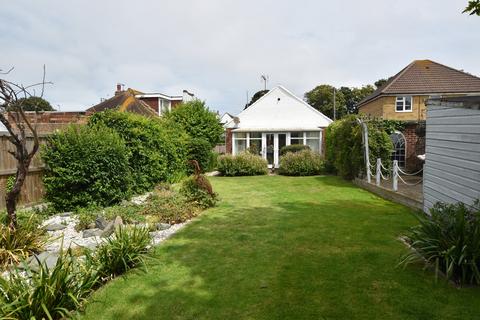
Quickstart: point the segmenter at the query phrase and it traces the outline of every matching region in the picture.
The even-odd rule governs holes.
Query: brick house
[[[117,109],[120,111],[126,111],[140,114],[149,117],[156,116],[160,116],[166,112],[170,111],[182,102],[186,102],[194,100],[195,96],[186,90],[183,90],[183,95],[175,96],[171,96],[161,93],[144,93],[130,88],[123,90],[121,84],[117,84],[117,88],[113,97],[103,101],[87,110],[87,114],[104,111],[110,109]]]
[[[480,78],[460,70],[455,69],[430,60],[415,60],[398,73],[389,79],[386,83],[364,99],[358,105],[360,114],[390,120],[399,120],[405,122],[405,129],[401,132],[395,132],[391,136],[395,149],[392,159],[398,160],[399,165],[410,170],[414,170],[420,167],[423,163],[417,156],[425,154],[425,131],[426,109],[425,102],[431,96],[460,96],[480,93]]]

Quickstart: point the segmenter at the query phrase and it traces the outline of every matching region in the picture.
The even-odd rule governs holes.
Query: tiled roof
[[[470,74],[441,64],[430,60],[415,60],[410,64],[394,76],[388,79],[388,81],[369,96],[359,102],[360,106],[382,95],[407,94],[435,94],[458,93],[480,93],[480,78]]]
[[[99,112],[111,109],[116,109],[122,112],[130,112],[140,114],[144,116],[151,117],[158,116],[156,112],[147,104],[134,96],[141,93],[140,92],[129,88],[129,89],[117,94],[111,98],[104,101],[86,110],[88,114],[92,113]]]

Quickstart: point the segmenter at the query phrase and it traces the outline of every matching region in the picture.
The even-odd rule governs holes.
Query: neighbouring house
[[[267,160],[269,167],[279,167],[280,149],[284,146],[294,144],[308,145],[314,152],[323,153],[323,130],[333,121],[282,86],[278,86],[267,93],[249,107],[240,113],[226,125],[226,139],[227,153],[238,154],[247,150],[257,153]]]
[[[364,99],[358,105],[360,114],[391,120],[405,121],[405,129],[401,132],[394,132],[391,137],[395,150],[392,159],[397,160],[400,166],[409,170],[419,169],[424,162],[417,156],[425,154],[425,130],[426,110],[425,103],[429,96],[436,95],[447,96],[451,95],[455,96],[471,94],[480,94],[480,78],[460,70],[455,69],[430,60],[415,60],[394,76],[388,79],[386,83]]]
[[[480,95],[473,96],[437,97],[427,100],[426,129],[426,157],[424,169],[423,185],[424,201],[424,211],[427,212],[437,202],[453,203],[460,202],[470,206],[474,204],[475,200],[480,198]]]
[[[117,87],[114,96],[101,102],[98,104],[87,109],[87,114],[90,114],[111,109],[116,109],[122,112],[131,112],[143,115],[148,117],[159,116],[171,110],[183,102],[188,102],[194,100],[195,96],[186,90],[183,90],[183,95],[179,96],[171,96],[160,93],[145,93],[130,88],[123,90],[121,84],[117,84]]]
[[[224,126],[228,124],[229,122],[233,120],[234,116],[227,112],[225,112],[220,118],[220,123]]]

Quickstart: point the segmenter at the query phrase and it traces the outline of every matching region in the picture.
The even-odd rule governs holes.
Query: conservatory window
[[[319,153],[320,151],[320,132],[316,131],[312,132],[306,132],[306,145],[309,146],[312,151]]]
[[[290,144],[298,144],[303,145],[304,143],[304,133],[302,132],[291,132],[290,137]]]

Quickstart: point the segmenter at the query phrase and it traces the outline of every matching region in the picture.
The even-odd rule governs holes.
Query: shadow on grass
[[[124,279],[118,279],[102,291],[88,316],[92,318],[104,318],[106,313],[110,319],[358,319],[390,318],[407,319],[439,318],[446,314],[467,318],[474,313],[475,298],[480,298],[479,290],[470,291],[470,296],[433,283],[433,279],[417,269],[403,271],[395,268],[398,258],[406,249],[395,239],[415,221],[407,208],[395,205],[384,205],[383,201],[362,201],[324,200],[319,203],[312,201],[283,201],[269,207],[236,208],[226,204],[207,212],[156,250],[157,261],[149,265],[147,274],[134,274]],[[331,184],[338,188],[351,187],[349,183],[326,177],[317,177],[325,184]]]

